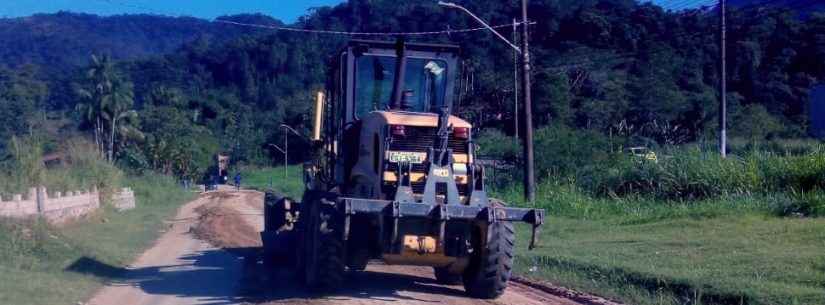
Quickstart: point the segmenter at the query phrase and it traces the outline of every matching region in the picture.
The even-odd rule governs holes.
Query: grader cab
[[[307,190],[300,202],[268,194],[265,207],[265,229],[262,233],[265,261],[282,266],[292,266],[308,286],[324,290],[340,287],[347,270],[364,270],[370,260],[382,260],[388,264],[433,266],[437,281],[446,284],[462,283],[470,297],[495,298],[502,294],[511,275],[515,237],[513,222],[525,222],[532,225],[531,249],[536,241],[536,230],[544,221],[544,210],[511,208],[487,196],[484,185],[484,168],[476,163],[471,123],[452,115],[454,90],[458,67],[458,47],[448,45],[414,44],[355,40],[336,56],[326,93],[319,93],[316,105],[314,139],[318,147],[317,157],[305,167]]]

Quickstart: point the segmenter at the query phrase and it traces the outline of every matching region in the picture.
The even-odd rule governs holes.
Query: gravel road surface
[[[125,276],[101,289],[87,304],[92,305],[137,305],[252,304],[369,305],[386,304],[407,305],[440,304],[463,305],[487,304],[508,305],[575,305],[580,303],[517,283],[512,283],[505,294],[496,300],[478,300],[465,297],[462,286],[443,286],[435,283],[431,268],[372,264],[363,272],[350,274],[345,286],[335,294],[323,296],[313,295],[303,289],[287,274],[265,270],[260,262],[259,255],[260,239],[258,233],[263,227],[263,196],[260,192],[223,190],[203,194],[197,199],[183,206],[174,220],[170,222],[169,230],[129,268]]]

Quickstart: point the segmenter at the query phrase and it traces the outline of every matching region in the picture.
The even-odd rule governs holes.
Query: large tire
[[[449,268],[443,267],[434,267],[434,272],[437,284],[448,285],[457,285],[462,283],[462,274],[454,274],[449,272]]]
[[[340,218],[334,206],[329,206],[322,203],[321,199],[328,196],[318,196],[309,201],[309,218],[307,222],[305,250],[306,252],[304,265],[305,273],[305,281],[309,288],[321,292],[329,292],[343,285],[345,273],[344,246],[340,230]]]
[[[299,254],[297,240],[298,235],[297,231],[286,229],[288,215],[293,216],[291,209],[286,208],[285,200],[291,202],[290,207],[294,207],[295,204],[291,199],[278,197],[272,194],[267,193],[264,206],[264,230],[261,234],[263,250],[262,254],[264,263],[267,268],[281,268],[295,265],[296,258]]]
[[[513,261],[513,255],[515,235],[512,222],[495,222],[488,225],[489,242],[485,245],[480,234],[475,234],[473,240],[474,249],[478,249],[471,258],[470,266],[464,272],[464,286],[467,293],[474,298],[487,299],[493,299],[502,295],[511,277]]]
[[[343,242],[338,238],[323,235],[319,249],[319,254],[317,262],[316,281],[311,287],[316,290],[324,292],[332,291],[341,287],[344,281],[345,273],[345,265],[343,261]]]

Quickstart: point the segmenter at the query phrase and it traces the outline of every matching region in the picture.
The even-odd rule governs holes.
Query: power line
[[[254,28],[301,33],[353,36],[413,36],[446,35],[488,30],[482,27],[454,30],[450,29],[438,31],[408,32],[357,32],[309,29],[274,25],[257,24],[242,22],[218,18],[211,21],[217,23]],[[181,17],[186,15],[162,11],[148,7],[121,1],[113,0],[95,0],[95,1],[137,9],[160,15],[167,15],[177,17]],[[496,29],[523,25],[523,22],[517,22],[513,24],[504,24],[492,27]],[[530,22],[530,26],[536,24],[536,22]]]
[[[578,61],[565,64],[557,64],[544,67],[546,69],[557,70],[573,68],[598,63],[605,63],[611,61],[627,59],[637,59],[638,56],[643,55],[659,55],[660,53],[671,52],[679,48],[669,48],[666,46],[660,46],[653,50],[646,52],[640,51],[617,53],[596,58]],[[712,33],[698,32],[696,33],[683,33],[677,36],[665,37],[668,39],[689,39],[707,35],[712,35]],[[589,56],[586,54],[580,54],[580,56]]]
[[[345,31],[323,30],[310,29],[287,27],[282,26],[245,23],[222,19],[216,19],[212,22],[241,26],[256,28],[304,33],[339,35],[352,36],[417,36],[451,34],[463,33],[488,30],[484,27],[453,30],[430,31],[416,32],[351,32]],[[520,26],[524,24],[523,22],[518,22],[511,24],[504,24],[490,27],[497,29],[500,28],[507,28],[515,26]],[[530,22],[530,26],[536,24],[536,22]]]

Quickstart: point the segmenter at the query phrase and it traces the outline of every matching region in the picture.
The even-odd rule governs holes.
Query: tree
[[[78,88],[78,96],[82,99],[77,108],[84,120],[93,125],[95,142],[101,155],[105,155],[107,160],[113,162],[117,148],[116,141],[118,135],[122,141],[131,138],[143,138],[137,127],[138,113],[133,110],[134,100],[133,85],[122,78],[117,72],[113,62],[109,56],[100,56],[92,55],[90,66],[86,69],[85,78],[86,83],[84,87]]]
[[[0,149],[2,153],[6,141],[15,136],[19,136],[30,131],[35,114],[41,109],[49,92],[48,88],[45,83],[36,79],[36,68],[32,66],[24,66],[14,70],[0,67],[0,115]]]

